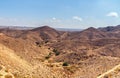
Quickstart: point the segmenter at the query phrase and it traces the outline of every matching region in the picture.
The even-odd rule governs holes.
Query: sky
[[[90,27],[99,27],[112,26],[119,25],[120,23],[120,7],[119,2],[120,4],[120,0],[0,0],[0,26],[26,26],[35,27],[47,25],[56,28],[67,28],[82,29]]]

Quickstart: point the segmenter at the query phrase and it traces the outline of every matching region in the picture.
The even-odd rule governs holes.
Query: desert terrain
[[[120,78],[120,29],[120,25],[116,26],[109,26],[102,28],[95,28],[91,27],[84,30],[78,31],[64,31],[55,29],[48,26],[44,26],[30,29],[26,29],[4,28],[0,28],[0,78]]]

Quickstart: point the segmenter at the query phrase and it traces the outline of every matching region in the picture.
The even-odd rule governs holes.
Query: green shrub
[[[45,43],[46,43],[50,42],[46,40]]]
[[[42,43],[37,41],[38,42],[35,42],[38,47],[41,47]]]
[[[49,59],[50,57],[51,56],[46,56],[45,59]]]
[[[57,51],[58,52],[55,52],[56,57],[57,56],[61,53]]]
[[[57,57],[60,53],[58,50],[54,49],[53,48],[53,52],[54,52]]]
[[[66,61],[65,63],[64,61],[63,66],[68,66],[69,65]]]
[[[45,58],[45,59],[49,59],[51,56],[51,51]]]
[[[40,42],[37,41],[36,43],[35,41],[36,45],[40,45]]]

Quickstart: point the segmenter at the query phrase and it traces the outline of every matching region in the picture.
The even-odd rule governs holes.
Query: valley
[[[23,30],[21,29],[10,29],[1,27],[0,30],[0,66],[4,66],[9,72],[7,73],[13,74],[11,75],[15,77],[9,77],[12,78],[63,78],[113,78],[109,76],[107,77],[103,76],[104,73],[110,70],[116,66],[120,64],[120,25],[112,27],[96,28],[91,27],[87,29],[79,31],[65,31],[57,30],[48,26],[44,26],[36,28]],[[4,74],[0,76],[0,78],[5,74],[0,72],[0,74]],[[120,76],[118,75],[116,76],[118,77],[113,77],[115,78],[119,78]],[[0,71],[4,71],[1,68]],[[118,70],[117,74],[119,74],[119,70]]]

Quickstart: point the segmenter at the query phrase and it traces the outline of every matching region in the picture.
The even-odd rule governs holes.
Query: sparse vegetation
[[[50,52],[45,58],[45,59],[49,59],[50,58],[52,53]]]
[[[56,56],[57,56],[61,53],[56,49],[53,49],[53,53],[54,52]]]
[[[42,44],[41,43],[37,41],[38,42],[35,42],[38,47],[41,47]]]
[[[46,40],[45,43],[48,43],[50,41]]]
[[[44,58],[48,59],[50,58],[50,57],[49,55]]]
[[[40,42],[37,41],[36,43],[35,41],[36,45],[40,45]]]
[[[64,62],[63,65],[64,66],[68,66],[69,65],[68,62]]]

